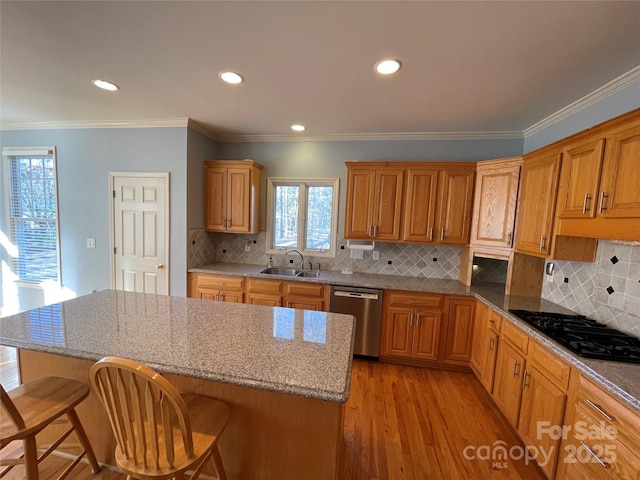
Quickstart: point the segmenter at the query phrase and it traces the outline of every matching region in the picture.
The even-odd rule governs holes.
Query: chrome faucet
[[[289,255],[289,253],[297,253],[300,257],[300,269],[303,270],[304,270],[304,259],[303,255],[297,250],[293,249],[286,252],[285,255]]]

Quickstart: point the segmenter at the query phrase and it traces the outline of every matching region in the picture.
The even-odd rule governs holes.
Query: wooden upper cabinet
[[[440,172],[439,185],[437,226],[438,243],[445,244],[469,244],[471,226],[475,170],[475,165],[466,168],[452,169],[446,168]]]
[[[434,236],[438,175],[438,169],[427,167],[408,167],[407,175],[404,216],[403,239],[407,241],[423,243],[429,243],[435,240]]]
[[[385,167],[371,167],[366,164],[348,166],[347,193],[345,223],[345,239],[374,239],[384,241],[400,239],[401,204],[402,200],[404,172],[403,168]]]
[[[520,174],[522,159],[519,157],[498,161],[480,162],[477,166],[475,195],[470,243],[474,245],[483,245],[496,247],[511,248],[513,244],[515,225],[515,220]]]
[[[598,191],[602,167],[604,144],[604,139],[602,138],[578,146],[567,148],[563,153],[559,195],[557,209],[558,218],[586,218],[595,216],[598,196]]]
[[[552,232],[558,184],[560,162],[562,154],[555,152],[546,152],[540,153],[535,153],[525,156],[522,172],[521,183],[521,191],[516,232],[516,251],[546,258],[549,254],[552,241]]]
[[[237,233],[256,233],[260,230],[261,216],[260,200],[261,196],[262,172],[263,167],[254,161],[205,161],[205,229],[211,231]]]
[[[605,157],[601,186],[600,197],[598,201],[598,215],[609,218],[619,217],[628,218],[640,218],[640,120],[636,120],[631,127],[617,129],[608,136]]]

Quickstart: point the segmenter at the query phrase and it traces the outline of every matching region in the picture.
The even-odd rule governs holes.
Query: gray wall
[[[186,165],[187,127],[166,128],[98,129],[43,130],[21,131],[3,131],[0,140],[1,146],[57,146],[60,237],[63,285],[79,296],[95,290],[110,288],[109,205],[108,171],[170,172],[171,219],[170,252],[171,263],[170,290],[173,295],[186,295],[187,170]],[[96,249],[86,249],[86,238],[96,238]],[[2,231],[8,233],[5,218],[2,224]],[[0,213],[5,216],[5,209]]]
[[[524,153],[528,153],[579,132],[631,111],[640,107],[640,82],[636,82],[563,120],[535,134],[524,139]]]

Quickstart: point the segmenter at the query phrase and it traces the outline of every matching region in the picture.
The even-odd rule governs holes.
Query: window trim
[[[2,147],[4,187],[6,192],[4,196],[5,204],[5,224],[9,237],[9,241],[13,243],[14,233],[11,218],[11,170],[10,163],[12,158],[29,157],[51,157],[53,161],[55,174],[54,183],[54,191],[56,211],[55,225],[56,229],[57,280],[48,279],[37,281],[28,280],[20,278],[16,268],[17,263],[14,256],[10,255],[11,272],[15,275],[14,283],[21,286],[25,286],[41,288],[52,283],[58,287],[62,287],[61,241],[60,236],[59,182],[57,154],[56,146],[23,147],[17,146],[15,147]]]
[[[282,254],[286,251],[294,248],[304,255],[316,257],[329,257],[334,258],[336,254],[339,195],[339,178],[310,178],[268,177],[267,182],[267,208],[266,239],[266,254]],[[330,242],[330,248],[326,250],[304,248],[306,241],[305,235],[308,197],[307,186],[327,186],[333,188],[332,203],[332,212]],[[274,219],[274,191],[276,186],[297,186],[302,187],[300,198],[305,198],[300,203],[301,209],[298,213],[298,231],[299,247],[273,247]]]

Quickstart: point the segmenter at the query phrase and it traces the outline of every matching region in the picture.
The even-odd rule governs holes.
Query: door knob
[[[162,264],[157,264],[156,267],[157,270],[162,270],[164,269],[164,265]]]

